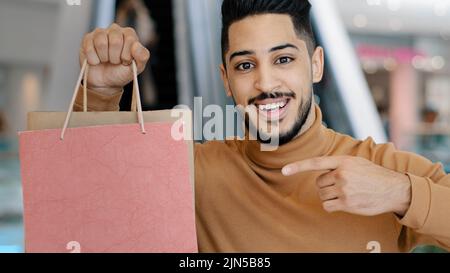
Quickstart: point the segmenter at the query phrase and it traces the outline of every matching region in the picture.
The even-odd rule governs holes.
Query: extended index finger
[[[337,169],[340,165],[344,157],[338,156],[331,156],[327,157],[321,157],[309,159],[289,164],[285,166],[282,170],[283,175],[288,176],[298,173],[302,172],[313,171],[327,171],[325,170],[331,171]]]

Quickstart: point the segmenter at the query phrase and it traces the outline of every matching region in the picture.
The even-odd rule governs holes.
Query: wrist
[[[107,88],[107,90],[94,90],[88,87],[88,110],[93,111],[119,111],[120,109],[119,105],[123,94],[123,90],[117,88],[118,92],[114,89]],[[75,105],[75,109],[79,110],[83,109],[84,100],[82,88],[80,88],[76,98]]]
[[[87,89],[93,92],[101,94],[107,96],[112,96],[122,92],[123,88],[121,87],[102,87],[92,86],[88,84],[87,87]]]
[[[396,192],[394,200],[396,201],[395,204],[393,211],[396,214],[400,217],[401,217],[405,216],[410,206],[411,202],[411,181],[410,181],[408,176],[401,173],[401,177],[399,179],[394,191]]]

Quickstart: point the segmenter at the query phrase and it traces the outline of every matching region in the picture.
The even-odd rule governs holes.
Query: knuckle
[[[84,48],[84,52],[87,54],[92,54],[96,53],[95,49],[91,46],[86,47]]]
[[[121,56],[121,59],[127,62],[131,62],[132,60],[132,58],[130,54],[126,54],[124,52]]]
[[[104,39],[98,38],[94,40],[95,46],[99,48],[103,48],[102,49],[107,47],[108,45],[108,43],[106,39]]]
[[[115,47],[120,47],[122,44],[122,40],[118,37],[110,37],[110,42],[109,40],[110,46]]]
[[[102,34],[106,32],[106,30],[102,28],[95,28],[93,32],[95,34]]]
[[[92,37],[92,33],[87,33],[89,34],[84,35],[82,42],[82,44],[86,44],[87,41]]]
[[[131,35],[135,37],[137,36],[137,34],[134,28],[128,27],[124,28],[123,27],[123,32],[126,34]]]
[[[126,35],[124,39],[124,41],[128,44],[132,44],[137,40],[136,37],[130,35]]]
[[[86,48],[91,44],[92,44],[93,37],[93,33],[90,33],[85,35],[82,41],[82,45],[85,49]]]
[[[344,171],[340,169],[339,169],[337,170],[336,170],[334,174],[334,178],[338,180],[345,180],[346,176],[346,175],[345,171]]]
[[[135,41],[138,40],[138,36],[136,32],[133,28],[127,27],[122,30],[122,32],[125,36],[129,36],[131,38]]]
[[[341,172],[335,171],[333,175],[333,178],[337,180],[340,180],[341,178],[341,174],[339,173]]]
[[[348,185],[345,183],[339,183],[341,184],[337,185],[337,189],[341,195],[346,196],[348,192]]]
[[[337,194],[338,198],[346,198],[346,194],[342,189],[338,188],[336,191],[336,196]]]

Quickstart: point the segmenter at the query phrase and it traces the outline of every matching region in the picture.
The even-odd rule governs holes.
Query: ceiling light
[[[358,28],[363,28],[367,26],[368,22],[368,20],[366,16],[362,14],[358,14],[354,16],[353,21],[354,25]]]
[[[426,64],[426,59],[422,56],[416,55],[412,60],[412,64],[415,69],[421,70],[425,68]]]
[[[386,70],[390,72],[394,71],[396,69],[397,65],[397,61],[393,58],[388,58],[384,60],[383,65],[385,69]]]
[[[401,8],[402,2],[401,0],[388,0],[387,2],[387,6],[389,10],[393,11],[397,11]]]
[[[440,70],[444,68],[445,64],[445,59],[441,56],[434,56],[431,60],[431,65],[434,70]]]
[[[364,60],[362,64],[364,71],[368,74],[375,74],[378,70],[377,63],[371,60]]]

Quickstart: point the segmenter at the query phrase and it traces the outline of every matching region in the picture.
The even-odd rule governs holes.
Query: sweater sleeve
[[[123,90],[111,95],[105,95],[101,93],[88,89],[87,91],[88,111],[119,111],[120,109],[119,104],[123,94]],[[80,87],[77,96],[74,107],[73,111],[83,111],[83,89],[84,88]]]
[[[424,157],[411,153],[396,150],[392,144],[385,144],[383,145],[374,145],[373,160],[381,165],[385,167],[407,175],[411,183],[411,204],[405,215],[401,219],[397,217],[398,223],[408,230],[402,232],[403,238],[399,238],[399,243],[413,247],[421,242],[431,242],[426,238],[419,238],[424,236],[432,238],[434,243],[443,248],[450,249],[450,175],[445,172],[441,163],[433,163]],[[400,242],[405,239],[407,242]]]
[[[411,229],[419,234],[427,235],[431,236],[439,242],[440,246],[450,249],[450,216],[449,212],[450,208],[450,175],[446,175],[439,179],[434,180],[428,177],[423,177],[408,173],[412,187],[412,196],[410,208],[402,219],[398,219],[399,223]]]

